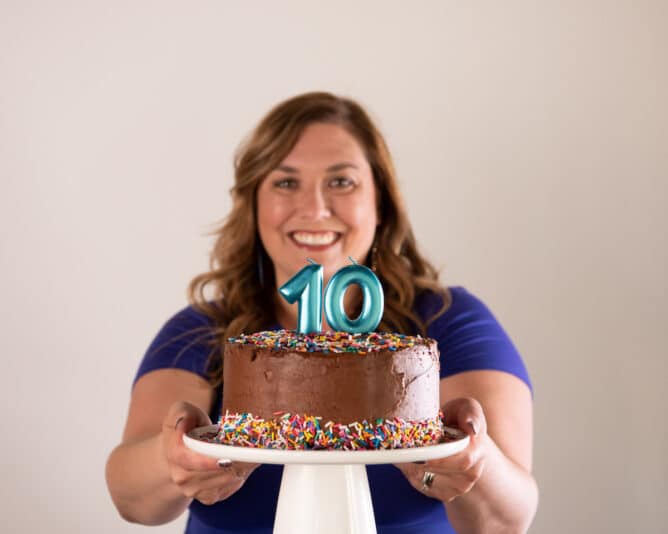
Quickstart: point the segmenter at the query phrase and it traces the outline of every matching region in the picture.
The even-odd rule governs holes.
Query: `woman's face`
[[[274,265],[278,288],[307,265],[307,257],[324,266],[325,283],[339,269],[350,264],[349,255],[359,263],[363,263],[372,245],[378,218],[377,214],[376,191],[371,168],[360,146],[352,135],[338,125],[317,123],[306,127],[292,150],[278,166],[260,184],[257,195],[258,225],[261,240]]]

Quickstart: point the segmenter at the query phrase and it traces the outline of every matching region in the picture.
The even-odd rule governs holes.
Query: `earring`
[[[375,240],[374,241],[371,251],[371,270],[375,273],[377,270],[378,247]]]
[[[257,264],[256,268],[258,280],[261,288],[264,289],[265,282],[264,277],[264,266],[262,246],[258,242],[256,245],[256,252]]]

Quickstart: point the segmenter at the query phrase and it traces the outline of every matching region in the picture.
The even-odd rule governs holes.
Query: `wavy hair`
[[[257,191],[262,180],[282,162],[294,146],[305,127],[314,123],[329,123],[341,126],[358,141],[371,167],[379,201],[379,221],[373,245],[366,263],[373,267],[383,286],[385,295],[385,308],[378,330],[425,335],[429,324],[447,309],[450,303],[450,293],[438,284],[438,272],[419,252],[399,190],[392,160],[384,139],[364,109],[355,101],[324,92],[311,92],[288,99],[274,107],[240,146],[234,159],[235,183],[231,190],[233,205],[229,214],[215,233],[216,239],[210,258],[210,270],[195,277],[189,285],[188,294],[191,305],[211,319],[215,327],[209,336],[214,347],[209,360],[209,369],[212,385],[219,385],[222,380],[222,349],[226,338],[267,328],[276,321],[274,307],[277,291],[272,263],[262,245],[257,228]],[[425,321],[413,311],[416,298],[425,290],[430,290],[442,296],[443,306]]]

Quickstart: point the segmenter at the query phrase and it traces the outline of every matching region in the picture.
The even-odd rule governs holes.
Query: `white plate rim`
[[[447,432],[462,437],[454,441],[445,442],[437,445],[413,448],[385,450],[366,450],[350,451],[328,450],[290,450],[253,448],[213,443],[199,439],[202,434],[218,431],[219,425],[215,424],[193,429],[182,437],[186,446],[196,452],[214,458],[245,462],[273,464],[301,464],[305,465],[332,464],[377,464],[400,463],[431,460],[451,456],[465,449],[468,445],[470,440],[469,436],[454,428],[445,427]]]

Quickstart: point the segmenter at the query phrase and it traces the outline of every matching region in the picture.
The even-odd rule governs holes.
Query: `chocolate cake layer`
[[[251,413],[255,416],[270,419],[278,412],[319,416],[325,421],[348,423],[365,420],[386,419],[397,417],[409,420],[420,420],[437,417],[439,410],[439,361],[436,341],[422,339],[423,343],[394,351],[384,350],[362,354],[354,352],[336,353],[308,352],[260,347],[250,344],[226,343],[224,359],[223,413]]]

